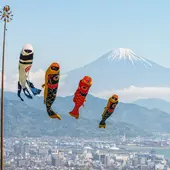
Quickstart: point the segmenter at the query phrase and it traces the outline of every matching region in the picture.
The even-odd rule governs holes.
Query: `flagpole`
[[[5,21],[4,22],[4,26],[3,41],[2,59],[2,65],[1,82],[1,170],[4,170],[4,69],[5,53],[5,49],[6,33],[6,26],[8,21],[9,23],[12,19],[13,15],[12,16],[12,11],[10,11],[10,8],[7,4],[0,13],[1,20]]]

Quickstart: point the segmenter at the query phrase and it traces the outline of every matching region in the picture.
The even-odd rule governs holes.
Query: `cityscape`
[[[168,147],[170,150],[170,138],[167,137],[163,139],[162,137],[156,139],[136,137],[137,138],[128,138],[124,135],[125,136],[118,136],[114,138],[110,139],[92,138],[94,139],[87,138],[61,137],[51,137],[29,138],[9,138],[5,139],[5,170],[168,170],[170,166],[170,156],[166,156],[162,154],[157,153],[156,148],[161,148],[167,150]]]

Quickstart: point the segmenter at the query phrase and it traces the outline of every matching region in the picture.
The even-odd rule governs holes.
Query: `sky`
[[[24,44],[31,43],[35,49],[34,62],[32,68],[33,73],[39,70],[41,75],[41,69],[45,71],[52,62],[59,62],[61,67],[61,73],[65,73],[72,69],[77,68],[89,63],[102,55],[115,48],[130,48],[139,55],[152,60],[166,67],[170,67],[170,52],[169,48],[170,40],[170,36],[169,32],[170,28],[170,22],[169,20],[170,12],[169,8],[170,4],[169,0],[160,1],[158,0],[143,0],[141,1],[133,0],[54,0],[47,1],[33,0],[25,1],[17,0],[0,0],[0,6],[2,7],[7,4],[10,6],[14,14],[13,21],[8,24],[7,31],[6,47],[5,74],[9,80],[18,73],[18,61],[20,52]],[[0,22],[0,30],[1,34],[0,38],[0,53],[2,53],[3,22]]]

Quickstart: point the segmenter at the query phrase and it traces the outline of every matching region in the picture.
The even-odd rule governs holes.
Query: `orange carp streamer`
[[[60,74],[60,66],[59,64],[54,62],[54,63],[51,64],[48,68],[45,75],[45,84],[42,85],[42,86],[44,89],[44,103],[46,106],[47,112],[50,118],[56,118],[60,120],[61,120],[61,118],[59,114],[55,113],[51,107],[56,98],[59,82]]]
[[[90,88],[92,84],[92,78],[88,76],[86,76],[81,80],[80,80],[78,88],[75,93],[74,96],[73,101],[75,104],[75,105],[72,111],[68,113],[71,115],[71,116],[76,118],[77,120],[79,117],[79,110],[81,106],[84,106],[84,102],[86,101],[86,97]]]

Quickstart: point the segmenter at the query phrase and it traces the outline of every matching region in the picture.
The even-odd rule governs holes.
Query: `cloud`
[[[38,88],[42,89],[42,84],[44,84],[45,78],[45,71],[41,69],[38,70],[34,72],[30,72],[29,75],[29,79],[32,83],[33,81],[34,86]],[[5,91],[9,91],[16,92],[17,90],[17,84],[19,75],[17,74],[13,76],[4,76],[4,87]],[[59,88],[60,87],[64,84],[63,80],[67,75],[64,74],[60,76],[60,84]],[[0,74],[0,85],[1,83],[1,72]]]
[[[104,91],[100,93],[92,94],[94,95],[101,98],[107,98],[114,93],[118,94],[121,101],[126,102],[132,102],[138,99],[145,98],[158,98],[163,99],[169,101],[170,101],[170,88],[166,87],[139,87],[131,86],[128,88],[126,88],[118,90]]]
[[[60,86],[61,87],[65,84],[64,81],[64,80],[67,76],[67,74],[61,74],[60,79],[59,88],[60,90]]]
[[[32,83],[36,86],[35,87],[39,88],[43,87],[42,86],[45,82],[45,71],[41,69],[40,69],[35,72],[30,72],[29,76],[29,80],[32,82],[34,82]]]

